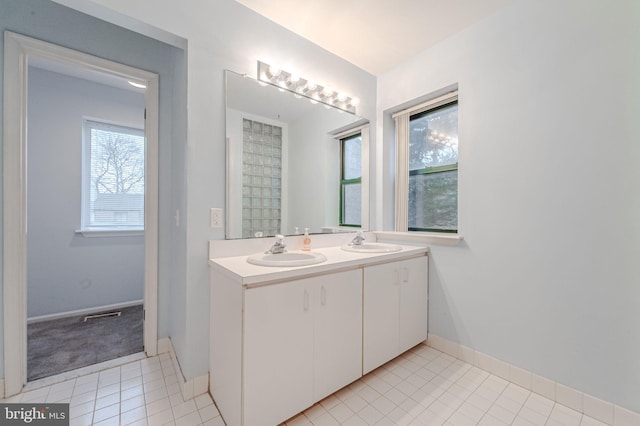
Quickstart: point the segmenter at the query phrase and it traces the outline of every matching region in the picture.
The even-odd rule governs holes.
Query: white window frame
[[[137,236],[144,234],[144,225],[107,225],[101,226],[90,223],[90,200],[91,174],[91,137],[90,133],[92,128],[112,128],[126,132],[137,133],[137,136],[145,136],[144,130],[134,126],[110,122],[103,120],[85,117],[83,120],[82,133],[83,131],[82,184],[81,225],[77,232],[86,237]]]
[[[396,176],[395,181],[395,232],[408,232],[409,181],[409,152],[410,120],[411,116],[421,113],[458,100],[458,89],[445,94],[394,113],[392,117],[395,121]],[[460,232],[459,223],[457,232],[448,235],[455,235]],[[425,231],[409,231],[413,233],[420,233]]]

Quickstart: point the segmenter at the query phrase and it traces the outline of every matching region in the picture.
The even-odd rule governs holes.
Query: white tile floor
[[[509,425],[520,426],[606,426],[600,422],[429,347],[420,345],[310,408],[286,422],[286,426],[313,425],[319,426],[338,425],[353,426],[382,425],[432,425],[463,426],[472,425],[495,426]],[[188,401],[182,400],[176,375],[169,355],[165,355],[141,360],[26,392],[3,401],[8,402],[70,402],[71,426],[103,425],[154,425],[217,426],[224,423],[210,397],[203,395]]]
[[[109,425],[155,426],[160,425],[193,426],[197,425],[210,426],[220,426],[224,423],[210,396],[206,394],[187,401],[183,400],[171,358],[168,354],[136,361],[51,385],[31,390],[2,401],[7,402],[54,402],[70,403],[70,426]],[[30,382],[28,388],[34,387]]]
[[[522,426],[605,426],[605,424],[525,389],[471,365],[424,345],[420,345],[317,404],[286,422],[286,426],[314,425],[318,426],[341,425],[356,426],[379,425],[392,425],[501,426],[505,425]]]

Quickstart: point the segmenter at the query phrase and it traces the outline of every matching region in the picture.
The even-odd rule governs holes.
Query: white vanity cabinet
[[[286,268],[271,268],[248,264],[246,255],[211,259],[210,390],[227,426],[258,426],[279,424],[361,377],[366,372],[397,356],[403,351],[426,339],[427,311],[427,247],[403,246],[400,252],[365,254],[348,252],[337,247],[315,249],[326,256],[327,261],[316,265]]]
[[[212,271],[211,304],[211,323],[210,384],[211,392],[228,426],[276,425],[282,422],[362,376],[362,268],[254,286],[243,286],[223,274]]]
[[[245,308],[243,382],[244,397],[243,406],[245,426],[278,424],[346,385],[358,379],[361,375],[362,345],[362,275],[360,270],[352,270],[255,288],[245,290],[244,302]]]
[[[428,306],[427,297],[428,257],[422,256],[416,258],[364,267],[363,330],[363,375],[371,371],[414,346],[427,339],[427,312]]]
[[[310,306],[309,285],[303,279],[291,282],[245,290],[244,344],[243,353],[243,399],[244,425],[259,425],[262,418],[264,424],[279,424],[293,413],[301,411],[312,404],[313,393],[314,321]]]

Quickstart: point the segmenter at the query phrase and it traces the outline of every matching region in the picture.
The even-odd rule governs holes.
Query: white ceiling
[[[352,63],[374,75],[379,75],[426,49],[482,19],[514,0],[235,0],[249,8]]]

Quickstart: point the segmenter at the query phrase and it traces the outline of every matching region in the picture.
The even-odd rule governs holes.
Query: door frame
[[[27,191],[26,170],[28,65],[30,56],[37,56],[120,77],[146,83],[145,98],[146,117],[145,126],[146,147],[145,152],[145,223],[144,242],[145,246],[144,263],[144,348],[147,356],[157,355],[158,232],[158,166],[159,78],[157,74],[135,68],[11,32],[4,31],[3,167],[3,289],[4,396],[8,397],[20,393],[27,382],[27,275],[26,271],[27,239]]]

